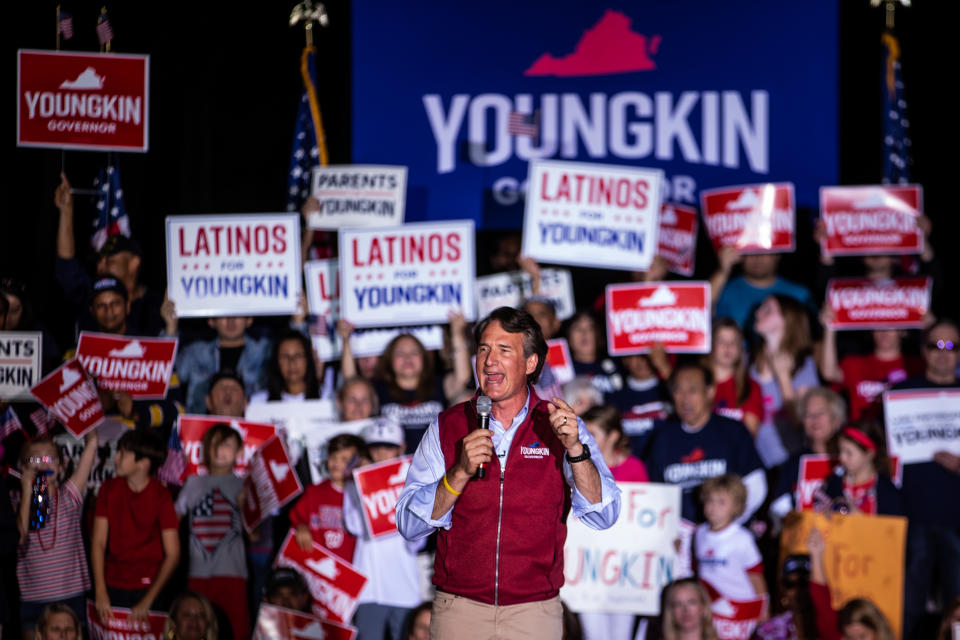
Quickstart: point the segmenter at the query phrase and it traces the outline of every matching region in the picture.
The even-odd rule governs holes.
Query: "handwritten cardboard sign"
[[[81,365],[79,359],[74,358],[61,366],[31,388],[32,395],[59,420],[75,436],[79,438],[104,421],[104,412],[96,387]]]
[[[788,183],[764,184],[703,190],[701,194],[701,206],[708,234],[716,250],[729,246],[736,247],[740,253],[761,253],[792,252],[795,247],[795,205],[793,184]]]
[[[285,445],[277,434],[267,440],[251,458],[248,464],[248,473],[243,482],[243,490],[244,500],[242,512],[243,524],[248,532],[253,531],[270,513],[286,504],[302,492],[303,488],[295,470],[289,459]]]
[[[674,542],[678,534],[680,506],[680,486],[651,483],[617,483],[621,490],[621,514],[616,523],[608,529],[601,531],[590,529],[571,515],[568,520],[568,530],[564,550],[564,585],[561,589],[561,598],[576,612],[630,613],[644,615],[657,615],[660,611],[660,594],[663,587],[672,580],[675,551]]]
[[[694,272],[698,226],[698,214],[696,208],[670,203],[663,203],[660,218],[658,254],[665,259],[671,272],[690,277]]]
[[[832,328],[840,330],[880,329],[889,328],[922,328],[930,305],[932,281],[927,277],[909,277],[876,282],[865,278],[841,278],[829,280],[825,299],[833,314]]]
[[[83,331],[80,335],[77,350],[77,356],[88,373],[95,378],[100,389],[118,392],[125,392],[138,399],[161,399],[166,396],[176,355],[178,339],[164,338],[130,337]]]
[[[559,161],[532,160],[529,164],[528,185],[523,230],[522,253],[543,262],[625,270],[647,270],[657,252],[661,187],[663,172],[658,169]]]
[[[824,564],[834,609],[838,610],[852,598],[868,598],[879,607],[893,628],[895,638],[901,636],[907,518],[890,516],[833,514],[828,518],[822,514],[807,511],[790,513],[785,519],[781,542],[781,561],[790,555],[810,553],[805,544],[812,527],[816,527],[825,537]]]
[[[295,214],[243,214],[239,215],[171,216],[166,218],[167,276],[169,295],[180,317],[205,317],[231,315],[288,315],[297,312],[301,280],[300,217]]]
[[[93,53],[27,50],[18,50],[17,145],[27,147],[47,147],[85,150],[143,152],[148,151],[149,115],[149,56],[129,54],[100,55]]]
[[[667,352],[684,353],[708,353],[711,348],[711,305],[709,284],[705,282],[654,282],[638,284],[607,285],[606,292],[608,350],[611,356],[626,355],[649,352],[655,342],[661,343]]]
[[[278,567],[287,567],[295,569],[305,578],[313,599],[312,610],[315,615],[341,623],[346,623],[352,619],[360,593],[368,578],[358,571],[349,563],[315,543],[307,550],[301,549],[290,531],[282,544],[274,564]]]
[[[373,538],[390,535],[397,532],[396,515],[395,510],[397,501],[404,484],[412,456],[405,456],[395,459],[369,465],[353,470],[353,477],[362,502],[365,525]]]
[[[924,236],[917,224],[917,217],[922,214],[922,188],[917,185],[873,185],[869,186],[842,186],[820,187],[820,213],[825,232],[821,242],[821,250],[826,255],[910,254],[923,252]]]
[[[461,311],[469,321],[474,319],[475,306],[473,286],[474,270],[474,229],[472,220],[405,224],[401,227],[348,229],[339,232],[340,254],[341,312],[343,317],[358,327],[387,327],[404,325],[445,324],[451,311]]]
[[[38,332],[0,332],[0,400],[7,402],[18,400],[33,400],[30,390],[42,377],[42,334]]]
[[[336,229],[350,227],[377,226],[383,227],[403,225],[406,189],[407,168],[401,166],[347,165],[317,167],[313,169],[311,195],[319,201],[320,210],[311,212],[307,222],[309,229]]]

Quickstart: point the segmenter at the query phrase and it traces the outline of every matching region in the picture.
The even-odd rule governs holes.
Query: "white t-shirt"
[[[699,578],[713,586],[722,596],[735,600],[746,600],[756,598],[757,594],[747,575],[749,570],[762,564],[762,559],[752,534],[741,525],[734,523],[719,531],[715,532],[710,530],[709,524],[705,523],[698,526],[695,533],[694,550]]]

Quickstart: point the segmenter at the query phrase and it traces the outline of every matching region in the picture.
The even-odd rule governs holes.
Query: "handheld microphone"
[[[492,407],[492,399],[484,394],[478,397],[476,404],[478,417],[478,427],[484,429],[489,429],[489,418]],[[481,479],[485,478],[485,471],[486,463],[480,463],[476,472],[476,478]]]

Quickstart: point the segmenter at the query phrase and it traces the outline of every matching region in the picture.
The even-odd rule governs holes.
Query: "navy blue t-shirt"
[[[911,523],[943,526],[955,528],[960,526],[960,474],[952,473],[936,462],[928,462],[903,465],[901,495],[905,513]],[[942,385],[931,382],[924,376],[918,376],[894,385],[895,389],[958,388],[960,384]]]
[[[703,427],[694,432],[686,431],[677,419],[656,424],[652,435],[645,461],[651,481],[678,485],[682,486],[682,517],[693,522],[702,522],[702,510],[697,499],[696,491],[704,480],[727,473],[733,473],[743,477],[763,467],[750,433],[742,423],[725,417],[714,414]]]

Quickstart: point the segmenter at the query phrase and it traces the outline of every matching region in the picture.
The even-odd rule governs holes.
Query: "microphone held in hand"
[[[492,399],[486,395],[482,395],[477,398],[476,404],[478,417],[478,427],[484,429],[489,429],[489,419],[492,408]],[[485,476],[485,471],[486,463],[480,463],[476,472],[476,477],[482,480]]]

